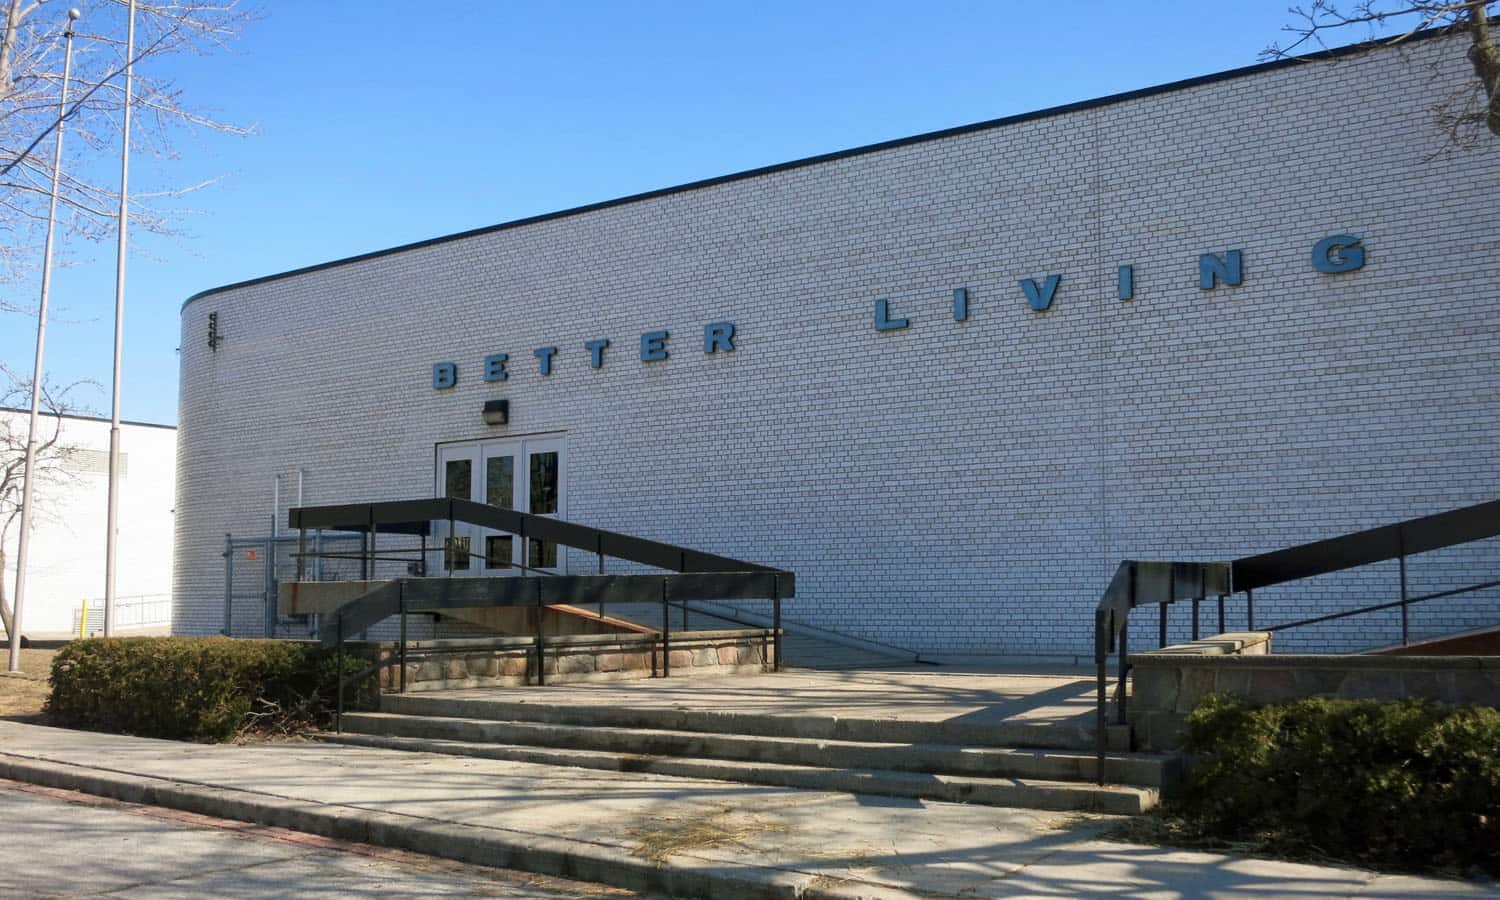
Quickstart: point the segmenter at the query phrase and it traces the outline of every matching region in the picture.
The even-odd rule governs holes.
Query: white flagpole
[[[8,648],[8,671],[19,672],[21,623],[25,592],[39,411],[44,373],[44,358],[56,213],[63,148],[64,121],[66,112],[74,35],[73,24],[80,16],[78,9],[69,9],[65,32],[65,63],[58,110],[48,221],[44,245],[44,254],[31,399],[28,439],[23,474],[23,496],[20,516],[15,589]]]
[[[114,344],[106,548],[105,603],[104,634],[107,638],[113,633],[116,593],[116,568],[120,455],[120,408],[125,276],[126,271],[128,182],[131,121],[132,85],[136,0],[130,0],[125,71],[124,110],[122,132],[121,177],[119,202]]]

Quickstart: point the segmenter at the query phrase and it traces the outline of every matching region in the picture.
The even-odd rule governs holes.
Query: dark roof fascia
[[[44,410],[40,412],[41,416],[52,418],[60,417],[60,418],[103,423],[111,423],[111,418],[71,413],[54,414]],[[177,431],[176,425],[136,421],[122,420],[120,424],[136,427],[142,427]],[[29,409],[0,406],[0,413],[15,413],[29,416]]]
[[[1317,51],[1297,57],[1284,58],[1043,109],[850,148],[592,203],[382,249],[207,289],[187,298],[180,309],[203,297],[345,265],[577,215],[853,157],[1081,111],[1245,77],[1300,64],[1323,61],[1366,53],[1389,45],[1390,38]],[[1452,33],[1451,26],[1421,31],[1403,40],[1404,44]]]

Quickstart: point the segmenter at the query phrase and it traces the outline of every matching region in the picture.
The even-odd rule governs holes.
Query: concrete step
[[[1133,815],[1147,811],[1159,801],[1157,788],[1014,778],[996,778],[810,766],[681,757],[662,757],[625,753],[509,745],[437,739],[345,733],[317,735],[321,740],[342,744],[544,764],[725,781],[781,787],[996,806]]]
[[[636,728],[383,713],[345,713],[343,730],[369,735],[562,748],[637,755],[691,757],[741,762],[763,762],[814,767],[897,771],[951,775],[1092,781],[1096,778],[1097,762],[1094,753],[1076,750],[1042,750],[915,743],[909,744],[779,736],[775,737],[647,728]],[[1111,782],[1153,787],[1172,785],[1180,775],[1178,757],[1140,754],[1112,754],[1106,757],[1105,778]]]
[[[380,711],[407,715],[590,726],[885,743],[912,743],[1091,751],[1095,748],[1094,730],[1083,724],[1005,720],[997,722],[842,717],[826,715],[743,713],[728,711],[552,703],[484,697],[452,697],[434,693],[382,695]],[[1107,736],[1112,750],[1128,750],[1128,726],[1111,727]]]

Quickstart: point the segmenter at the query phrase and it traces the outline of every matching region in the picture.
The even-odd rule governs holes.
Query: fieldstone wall
[[[411,641],[407,643],[407,691],[421,691],[535,684],[537,680],[537,645],[532,637],[498,637],[493,638]],[[544,645],[542,670],[548,684],[650,678],[663,673],[660,635],[652,634],[578,635],[548,637]],[[772,650],[770,629],[740,629],[690,632],[671,636],[668,655],[672,677],[758,673],[769,670]],[[379,648],[381,689],[396,690],[400,683],[397,643],[381,642]]]
[[[1261,642],[1242,642],[1247,635],[1222,635],[1189,645],[1180,645],[1130,657],[1132,680],[1129,714],[1137,747],[1148,750],[1171,750],[1181,746],[1186,716],[1210,693],[1232,694],[1258,704],[1282,702],[1312,697],[1392,700],[1415,697],[1456,705],[1482,705],[1500,708],[1500,657],[1474,656],[1431,657],[1366,655],[1270,655],[1270,634]]]

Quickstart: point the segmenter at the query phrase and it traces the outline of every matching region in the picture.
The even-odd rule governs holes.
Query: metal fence
[[[249,637],[318,638],[317,616],[282,616],[277,613],[277,598],[280,581],[297,579],[297,536],[236,537],[226,533],[224,547],[224,595],[221,633],[227,636]],[[356,576],[357,564],[338,559],[317,559],[310,564],[303,578],[318,581],[345,580]],[[340,556],[354,556],[360,552],[360,537],[356,535],[324,535],[317,538],[319,552]]]
[[[115,607],[115,630],[139,629],[170,626],[172,611],[171,595],[166,593],[116,597]],[[105,620],[105,602],[103,598],[85,598],[80,606],[73,608],[73,623],[72,632],[82,637],[103,635]]]

